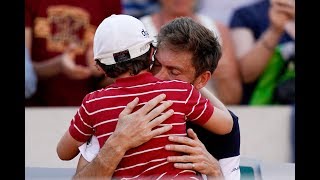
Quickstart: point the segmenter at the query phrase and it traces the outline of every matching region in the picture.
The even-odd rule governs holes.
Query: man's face
[[[158,48],[154,58],[155,58],[155,62],[151,71],[154,75],[156,77],[162,80],[171,80],[175,79],[184,81],[188,82],[192,84],[195,82],[195,69],[193,65],[192,64],[192,56],[191,52],[182,51],[178,52],[177,51],[173,51],[169,48],[160,48],[162,47]]]

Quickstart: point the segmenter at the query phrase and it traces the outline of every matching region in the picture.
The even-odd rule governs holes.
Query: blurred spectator
[[[239,62],[242,78],[244,83],[242,104],[260,105],[267,104],[292,104],[295,100],[295,70],[294,66],[295,58],[295,44],[294,39],[295,29],[295,1],[289,0],[265,0],[243,7],[236,10],[233,15],[230,24],[233,40],[235,44],[237,57]]]
[[[215,19],[228,26],[230,21],[230,18],[232,14],[235,9],[241,6],[247,5],[261,0],[199,0],[199,4],[198,9],[199,9],[199,13],[203,14]]]
[[[92,87],[98,84],[99,80],[104,80],[104,75],[94,65],[92,50],[92,40],[96,27],[103,19],[112,14],[118,14],[122,12],[120,0],[104,0],[84,1],[62,0],[25,0],[25,42],[31,56],[35,70],[38,75],[38,88],[36,94],[28,101],[26,105],[41,106],[79,106],[84,96],[88,93],[95,89]]]
[[[159,5],[158,0],[122,0],[122,4],[123,14],[127,14],[135,17],[139,19],[140,18],[143,16],[151,14],[157,12],[159,9]]]
[[[223,54],[219,62],[218,66],[211,79],[207,84],[206,88],[214,94],[226,105],[231,104],[239,104],[241,100],[242,92],[241,80],[238,65],[235,59],[234,50],[229,29],[221,23],[213,20],[206,16],[196,13],[195,9],[197,5],[197,1],[195,0],[178,1],[172,0],[160,0],[160,11],[143,17],[142,16],[141,20],[145,25],[150,35],[155,38],[158,33],[161,26],[172,20],[177,17],[183,16],[187,16],[200,23],[209,29],[215,32],[216,35],[218,36],[222,46],[222,50]]]
[[[31,60],[29,52],[27,48],[25,48],[25,99],[27,99],[31,97],[36,91],[37,87],[37,76],[34,70]]]

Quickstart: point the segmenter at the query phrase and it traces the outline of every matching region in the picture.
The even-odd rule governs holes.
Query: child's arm
[[[69,127],[61,138],[57,145],[56,151],[58,156],[61,160],[71,160],[75,157],[76,157],[79,152],[78,146],[79,147],[90,139],[91,135],[93,135],[94,131],[92,123],[90,117],[87,113],[87,107],[86,101],[90,98],[90,94],[87,94],[84,98],[81,105],[75,114],[73,118],[70,123]],[[87,133],[82,133],[85,132]]]
[[[223,135],[230,133],[232,129],[233,125],[233,121],[232,117],[228,111],[226,114],[226,112],[218,108],[215,108],[213,113],[209,120],[204,124],[203,125],[204,128],[216,134]]]
[[[205,88],[201,88],[203,89],[200,89],[200,93],[206,98],[209,99],[209,100],[214,107],[214,111],[210,119],[202,126],[213,133],[222,135],[227,134],[232,130],[233,125],[233,121],[232,117],[230,113],[223,103],[217,98],[210,91]]]
[[[63,135],[58,143],[56,151],[57,151],[58,157],[62,160],[71,160],[78,155],[79,151],[78,147],[82,145],[85,142],[80,142],[76,140],[70,135],[69,130],[67,130],[64,135]]]

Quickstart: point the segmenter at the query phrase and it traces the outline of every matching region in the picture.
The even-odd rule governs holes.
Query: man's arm
[[[163,94],[151,100],[136,112],[131,113],[138,103],[139,99],[137,98],[128,104],[124,110],[120,113],[118,122],[115,130],[105,143],[95,158],[90,162],[84,160],[82,156],[80,157],[76,173],[72,179],[81,179],[96,178],[111,179],[115,169],[123,157],[126,151],[130,149],[138,146],[148,141],[152,138],[165,132],[171,129],[172,125],[165,126],[155,129],[153,129],[173,114],[173,110],[169,110],[159,116],[165,109],[172,105],[172,102],[167,101],[156,107],[159,103],[165,99],[165,95]]]
[[[74,179],[86,179],[90,178],[107,179],[111,179],[112,176],[117,166],[126,152],[126,149],[122,146],[123,142],[118,140],[117,141],[117,137],[110,137],[105,143],[103,147],[102,147],[97,155],[93,160],[94,161],[90,162],[86,161],[81,155],[80,157],[77,168],[76,173],[73,178]]]

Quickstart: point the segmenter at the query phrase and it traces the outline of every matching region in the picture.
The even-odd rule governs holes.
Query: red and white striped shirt
[[[213,113],[214,109],[210,102],[205,98],[189,83],[177,80],[163,81],[156,78],[150,73],[143,73],[135,76],[117,79],[115,83],[103,89],[95,91],[89,94],[84,98],[81,106],[78,110],[71,122],[69,129],[70,134],[78,141],[86,143],[93,134],[97,137],[101,148],[105,142],[115,129],[120,112],[125,108],[128,103],[132,101],[135,97],[139,97],[139,104],[134,111],[140,108],[147,102],[156,96],[162,93],[166,93],[166,100],[171,100],[174,104],[169,108],[174,110],[174,114],[161,124],[170,124],[174,127],[169,131],[161,135],[155,137],[142,145],[127,151],[115,171],[114,176],[125,179],[140,179],[145,177],[155,179],[167,178],[180,179],[183,177],[193,177],[197,179],[201,179],[201,175],[192,170],[183,170],[174,168],[173,163],[168,163],[166,159],[169,156],[178,156],[183,154],[165,150],[164,145],[173,143],[168,140],[168,135],[173,135],[186,136],[186,120],[189,120],[197,124],[202,125],[207,122]]]

